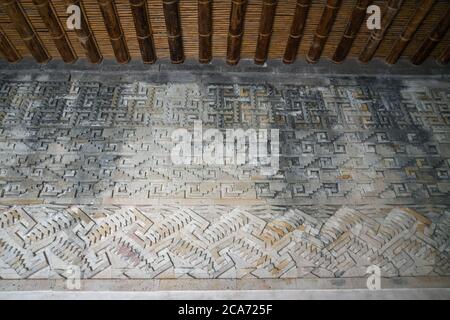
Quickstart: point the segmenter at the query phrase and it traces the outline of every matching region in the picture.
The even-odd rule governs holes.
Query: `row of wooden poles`
[[[32,56],[40,63],[47,63],[51,58],[18,0],[0,0],[1,7],[8,15]],[[32,0],[49,32],[62,59],[68,64],[77,60],[76,54],[50,0]],[[125,37],[114,0],[97,0],[100,8],[116,59],[120,64],[129,62],[130,56]],[[129,0],[141,53],[144,63],[154,63],[157,57],[154,45],[152,29],[147,8],[147,0]],[[162,0],[168,40],[171,63],[180,63],[184,62],[184,53],[180,17],[179,0]],[[244,29],[247,0],[232,0],[227,46],[227,64],[234,65],[239,62]],[[327,0],[325,7],[306,58],[309,63],[316,63],[321,56],[343,0]],[[332,60],[337,63],[343,62],[349,53],[357,34],[365,20],[367,8],[374,1],[370,0],[358,0],[352,12],[341,40],[338,45]],[[256,64],[264,64],[268,55],[278,0],[263,0],[260,21],[259,31],[254,60]],[[422,0],[413,14],[403,32],[396,42],[386,60],[390,64],[396,63],[437,0]],[[212,0],[198,0],[199,62],[204,63],[210,62],[213,56],[212,29]],[[293,63],[296,59],[312,0],[297,0],[294,16],[283,59],[284,63]],[[387,0],[382,17],[381,28],[373,31],[359,57],[360,62],[368,63],[375,54],[384,36],[400,9],[404,0]],[[82,2],[78,0],[65,0],[66,5],[78,5],[81,10],[81,28],[75,29],[78,39],[84,50],[87,58],[93,63],[100,63],[102,57],[87,18]],[[414,64],[422,64],[443,38],[450,27],[450,7],[428,36],[419,47],[411,59]],[[0,51],[9,62],[16,62],[22,58],[0,27]],[[450,45],[444,51],[438,59],[440,63],[448,63],[450,52]]]

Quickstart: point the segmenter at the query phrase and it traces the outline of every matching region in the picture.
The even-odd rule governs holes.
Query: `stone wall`
[[[158,74],[159,81],[133,79],[133,75],[34,74],[23,72],[19,75],[3,76],[0,84],[0,279],[61,279],[70,266],[79,266],[83,279],[299,279],[364,277],[369,266],[380,266],[383,277],[450,277],[449,250],[450,224],[450,88],[448,80],[434,77],[360,77],[354,76],[278,78],[269,74],[226,79],[222,76],[201,76],[195,81],[164,81],[164,74]],[[171,162],[172,132],[180,128],[192,129],[195,120],[201,120],[204,128],[278,129],[280,133],[280,170],[273,176],[262,176],[258,167],[245,165],[211,166],[201,164],[175,165]]]

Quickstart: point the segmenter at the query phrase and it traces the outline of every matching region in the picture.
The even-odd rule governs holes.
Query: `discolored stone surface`
[[[208,279],[249,280],[245,288],[264,287],[268,279],[287,279],[282,288],[296,287],[296,279],[363,278],[370,265],[380,266],[383,277],[449,277],[450,197],[450,85],[446,79],[351,77],[313,78],[291,81],[262,74],[260,79],[240,78],[235,81],[217,81],[221,76],[200,77],[195,81],[166,82],[162,73],[157,81],[133,80],[132,74],[116,78],[104,75],[22,75],[0,79],[0,279],[63,279],[70,266],[80,266],[82,279]],[[273,176],[261,176],[260,167],[242,166],[175,165],[171,162],[172,132],[180,128],[193,129],[195,120],[201,120],[205,129],[280,129],[280,170]]]

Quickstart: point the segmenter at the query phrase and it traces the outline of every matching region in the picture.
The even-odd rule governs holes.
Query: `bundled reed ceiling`
[[[169,59],[174,63],[181,63],[185,58],[207,63],[213,58],[227,59],[230,64],[236,64],[241,59],[252,59],[261,64],[267,59],[282,59],[287,63],[306,58],[309,52],[309,61],[314,62],[325,58],[340,62],[349,57],[359,57],[365,63],[376,57],[393,64],[400,58],[412,59],[416,63],[421,63],[427,58],[433,58],[444,63],[448,60],[448,48],[450,44],[450,34],[445,18],[450,6],[450,0],[406,0],[402,1],[384,0],[365,1],[357,0],[328,1],[286,0],[145,0],[0,0],[0,54],[11,62],[18,61],[22,57],[33,57],[38,61],[44,63],[50,59],[62,59],[67,62],[72,62],[77,58],[86,58],[95,64],[104,58],[126,63],[130,58],[149,63],[161,58]],[[380,6],[384,12],[390,7],[389,16],[384,18],[381,32],[373,32],[367,29],[364,9],[369,3]],[[81,30],[68,30],[66,22],[68,17],[67,4],[81,4],[83,16]],[[236,13],[231,10],[233,4]]]

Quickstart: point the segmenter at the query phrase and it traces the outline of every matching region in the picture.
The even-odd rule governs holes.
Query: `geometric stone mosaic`
[[[388,79],[381,81],[354,77],[330,79],[328,85],[193,83],[178,84],[104,82],[100,81],[22,81],[0,80],[0,279],[34,279],[61,278],[69,265],[80,266],[84,279],[259,278],[332,278],[364,276],[368,265],[379,265],[385,277],[410,276],[450,276],[450,85],[443,80],[420,83]],[[240,166],[174,165],[170,160],[171,132],[180,128],[192,129],[196,120],[202,121],[204,128],[280,129],[280,170],[273,176],[261,175],[258,167]]]
[[[129,207],[69,207],[35,206],[2,208],[0,238],[0,276],[4,279],[40,279],[63,277],[70,265],[81,267],[82,277],[88,279],[145,279],[190,278],[203,279],[226,278],[241,278],[364,277],[368,265],[379,265],[384,277],[413,276],[450,276],[449,244],[450,232],[450,212],[444,208],[418,208],[436,220],[430,220],[413,209],[391,208],[372,209],[368,208],[312,208],[269,206],[236,207],[226,206],[204,206],[182,207],[171,206]]]

